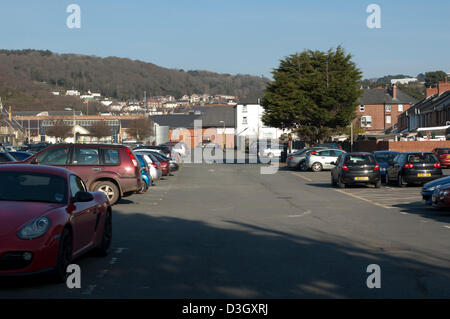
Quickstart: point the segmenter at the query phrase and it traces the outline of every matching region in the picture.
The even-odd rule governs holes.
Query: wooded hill
[[[264,89],[269,80],[265,78],[248,75],[239,75],[221,74],[205,71],[186,71],[163,68],[151,63],[115,57],[102,58],[93,56],[70,54],[57,54],[50,51],[34,50],[0,50],[0,95],[6,105],[13,104],[20,109],[30,106],[36,107],[50,104],[49,109],[54,109],[54,103],[58,100],[71,104],[80,102],[71,98],[50,96],[50,91],[54,89],[77,89],[83,92],[90,90],[106,96],[121,100],[134,99],[141,99],[145,90],[148,96],[165,95],[172,95],[178,98],[185,94],[201,93],[234,95],[240,98],[254,98],[261,97]]]

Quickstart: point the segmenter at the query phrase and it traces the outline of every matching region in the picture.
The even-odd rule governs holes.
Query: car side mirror
[[[94,200],[94,196],[89,192],[84,191],[81,191],[77,192],[74,198],[73,202],[89,202],[93,200]]]
[[[336,166],[336,163],[335,162],[331,162],[330,165]]]

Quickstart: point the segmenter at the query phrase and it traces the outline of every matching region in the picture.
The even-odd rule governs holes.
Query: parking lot
[[[113,250],[106,259],[88,255],[73,261],[82,268],[82,289],[68,289],[64,284],[51,284],[40,279],[16,281],[0,288],[0,297],[137,298],[249,298],[364,297],[450,297],[450,213],[426,207],[421,201],[420,187],[352,187],[341,189],[331,187],[329,171],[316,173],[293,171],[283,167],[275,174],[261,174],[261,164],[185,164],[180,171],[160,181],[145,194],[128,197],[113,207]],[[374,263],[380,265],[382,273],[382,289],[367,289],[367,266]]]

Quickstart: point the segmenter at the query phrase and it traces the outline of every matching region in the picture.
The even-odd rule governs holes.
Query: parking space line
[[[335,189],[335,191],[341,193],[358,199],[369,203],[386,209],[391,209],[395,207],[387,206],[383,205],[373,201],[357,195],[340,190]]]
[[[296,175],[296,176],[301,178],[309,182],[312,182],[313,180],[306,177],[302,176],[302,174],[296,172],[292,172],[292,174]]]

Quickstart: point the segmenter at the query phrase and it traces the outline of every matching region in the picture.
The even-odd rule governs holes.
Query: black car
[[[450,176],[446,176],[448,177],[443,177],[432,181],[425,184],[422,189],[421,192],[422,197],[424,202],[429,205],[432,205],[432,196],[436,189],[442,186],[450,184]]]
[[[0,151],[0,163],[4,163],[17,162],[17,160],[10,154],[8,152]]]
[[[141,149],[150,149],[159,150],[163,152],[167,157],[169,157],[173,154],[172,153],[171,149],[166,146],[162,145],[156,146],[143,145],[145,146],[141,146],[134,148],[134,151],[138,151]]]
[[[33,155],[33,153],[22,151],[12,151],[8,153],[13,156],[17,161],[23,161],[27,159],[28,158]]]
[[[389,162],[389,166],[386,173],[388,183],[393,182],[397,183],[398,186],[403,187],[409,184],[423,184],[442,177],[443,175],[440,162],[432,152],[408,152],[406,153],[402,153],[396,156],[393,160]]]
[[[334,164],[335,166],[331,171],[331,182],[333,186],[337,186],[343,189],[346,185],[355,184],[372,184],[378,189],[381,185],[381,179],[380,168],[373,155],[369,153],[345,153],[340,155]]]

